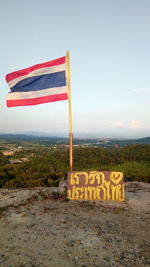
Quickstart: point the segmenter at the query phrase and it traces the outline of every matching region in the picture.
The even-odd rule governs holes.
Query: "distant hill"
[[[91,138],[74,138],[74,142],[72,143],[79,145],[86,145],[84,144],[90,145],[107,147],[114,146],[119,145],[117,146],[137,145],[150,145],[150,137],[144,137],[146,138],[134,139],[113,139]],[[69,141],[68,138],[64,137],[50,136],[41,136],[22,134],[0,134],[0,141],[4,141],[8,143],[14,143],[12,142],[19,143],[24,141],[25,142],[32,142],[41,143],[47,145],[56,144],[68,144]]]
[[[46,136],[27,135],[23,134],[0,134],[0,140],[1,140],[5,141],[9,143],[13,142],[18,143],[25,141],[38,142],[48,142],[52,144],[56,144],[58,143],[63,144],[67,142],[67,138],[63,137],[51,136],[50,137]]]
[[[138,142],[141,144],[149,144],[150,146],[150,137],[146,137],[144,138],[138,139]]]
[[[112,145],[114,144],[122,146],[127,145],[150,145],[150,137],[146,137],[144,138],[136,139],[132,139],[116,140],[110,140],[109,145],[112,144]]]

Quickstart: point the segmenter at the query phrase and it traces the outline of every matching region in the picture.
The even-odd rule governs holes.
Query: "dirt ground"
[[[76,266],[83,267],[108,267],[117,266],[121,267],[136,266],[140,267],[145,266],[150,266],[150,233],[149,229],[150,215],[150,184],[134,182],[134,183],[125,183],[126,201],[122,203],[110,202],[89,202],[69,201],[58,193],[58,188],[19,189],[15,190],[1,189],[0,192],[0,267],[36,266],[47,267],[72,267]]]

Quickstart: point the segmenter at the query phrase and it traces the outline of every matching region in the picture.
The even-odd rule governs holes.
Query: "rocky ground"
[[[108,267],[117,266],[121,267],[136,266],[140,267],[145,266],[150,266],[150,234],[149,230],[150,208],[150,184],[138,183],[125,183],[126,199],[125,203],[107,202],[90,202],[68,201],[64,196],[60,196],[57,188],[19,189],[15,190],[1,189],[0,192],[0,267],[32,266],[51,267],[72,267],[76,266],[83,267]]]

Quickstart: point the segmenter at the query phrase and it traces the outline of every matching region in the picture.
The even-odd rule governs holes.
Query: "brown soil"
[[[72,267],[76,266],[83,267],[90,267],[135,266],[141,267],[144,266],[150,266],[150,236],[149,229],[150,207],[150,184],[136,183],[125,183],[126,201],[122,203],[110,202],[89,202],[69,201],[64,197],[60,196],[57,188],[21,189],[12,190],[4,189],[0,189],[0,267],[26,266],[57,267]]]

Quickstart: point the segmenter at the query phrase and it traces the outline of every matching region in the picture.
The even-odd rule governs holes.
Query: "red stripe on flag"
[[[35,65],[21,70],[10,73],[6,75],[6,81],[8,82],[14,79],[25,75],[37,69],[43,68],[45,67],[49,67],[56,66],[62,64],[64,64],[66,59],[66,57],[63,57],[47,62]]]
[[[25,99],[8,100],[7,101],[7,107],[23,106],[34,105],[45,103],[52,102],[54,102],[63,100],[67,100],[68,98],[68,97],[67,93],[62,93],[64,94],[59,94],[47,96],[37,98]]]

